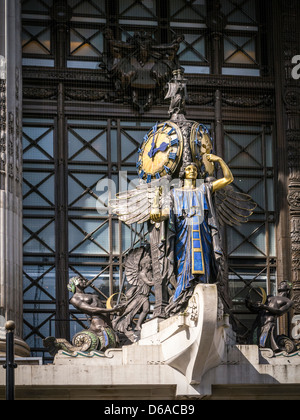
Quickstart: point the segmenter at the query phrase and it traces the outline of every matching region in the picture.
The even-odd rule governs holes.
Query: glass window
[[[256,15],[256,4],[255,0],[240,0],[236,1],[230,0],[221,0],[221,10],[227,20],[227,25],[225,29],[224,46],[224,59],[223,63],[222,74],[228,75],[260,76],[258,50],[257,46],[259,42],[259,24]]]
[[[239,64],[243,65],[244,64],[256,64],[256,51],[255,40],[253,37],[241,36],[233,36],[225,38],[224,43],[224,57],[225,63]]]
[[[83,0],[85,1],[79,0],[68,0],[68,4],[72,9],[72,13],[73,17],[82,16],[100,17],[104,17],[105,15],[105,1],[97,1]]]
[[[23,53],[32,54],[44,54],[48,55],[51,53],[50,30],[49,28],[42,26],[31,26],[27,25],[23,27]]]
[[[43,348],[42,339],[49,335],[50,325],[50,319],[54,316],[56,295],[55,286],[55,251],[56,247],[55,226],[55,177],[54,154],[54,123],[53,119],[24,118],[23,123],[23,270],[24,304],[24,338],[33,349]],[[32,355],[39,356],[43,354],[35,350]],[[46,315],[41,313],[49,310],[53,311]]]
[[[142,25],[147,24],[153,24],[157,25],[156,20],[157,20],[156,7],[156,0],[119,0],[119,13],[120,23],[123,24],[130,23],[130,19],[133,19],[132,23],[136,19],[140,20]]]
[[[96,57],[100,55],[103,50],[103,35],[96,29],[76,28],[71,30],[70,41],[71,42],[70,53],[73,56],[81,56]]]
[[[233,185],[236,191],[250,195],[257,205],[256,209],[246,224],[240,226],[226,227],[228,265],[229,269],[229,288],[234,311],[245,328],[245,333],[250,324],[251,313],[247,313],[244,302],[250,291],[256,292],[261,286],[268,294],[273,291],[276,278],[276,248],[275,233],[273,147],[272,130],[267,126],[225,125],[224,129],[225,151],[225,159],[232,171],[234,176]]]
[[[38,65],[52,67],[54,63],[53,58],[52,49],[51,32],[50,27],[45,25],[27,24],[29,25],[23,25],[22,36],[23,65]]]
[[[29,66],[54,67],[53,46],[51,28],[52,28],[51,21],[51,9],[53,4],[53,0],[22,0],[22,43],[23,65]]]
[[[206,0],[171,0],[170,3],[170,16],[172,22],[189,22],[187,23],[196,22],[204,22],[206,15]]]
[[[122,122],[118,119],[113,121],[79,120],[69,120],[68,125],[68,236],[69,264],[71,272],[79,274],[89,279],[97,278],[93,284],[107,297],[118,288],[121,281],[119,273],[122,267],[122,256],[131,246],[144,238],[144,227],[129,228],[119,221],[115,215],[110,215],[108,211],[108,202],[120,189],[125,190],[131,182],[137,179],[136,164],[137,151],[147,129],[151,126],[153,122],[139,124],[135,121],[126,121]],[[105,267],[95,265],[95,261],[99,262],[103,260],[113,262]],[[112,167],[109,173],[107,167]]]
[[[53,0],[22,0],[22,16],[23,18],[27,18],[29,17],[35,19],[48,18],[50,14],[50,10],[53,4]]]
[[[104,50],[104,30],[107,20],[106,14],[105,1],[100,1],[96,2],[91,0],[81,1],[83,0],[68,0],[68,5],[70,8],[71,22],[70,20],[69,43],[69,52],[67,60],[67,67],[74,68],[99,69],[99,64],[102,63]]]
[[[193,1],[177,0],[170,2],[170,26],[174,36],[180,34],[184,35],[184,41],[182,42],[178,53],[180,62],[186,73],[204,73],[208,74],[210,70],[207,55],[207,48],[208,39],[206,35],[207,27],[205,22],[206,16],[206,0]]]

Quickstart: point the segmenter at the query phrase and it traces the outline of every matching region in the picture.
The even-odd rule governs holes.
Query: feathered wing
[[[112,213],[116,214],[120,220],[129,225],[136,223],[143,223],[149,220],[150,216],[151,209],[153,205],[157,189],[159,187],[164,183],[161,179],[150,182],[152,183],[138,185],[135,189],[123,192],[118,193],[115,199],[109,201],[109,206],[112,212]]]
[[[230,185],[222,189],[216,191],[214,195],[216,215],[218,221],[221,226],[227,225],[232,226],[237,226],[247,222],[249,217],[251,216],[257,205],[248,194],[242,193],[235,191],[233,187]],[[226,311],[230,311],[227,313],[231,313],[232,303],[228,289],[228,270],[226,267],[225,255],[223,252],[219,257],[219,267],[217,280],[219,292]],[[235,326],[238,321],[233,317],[231,317],[231,321]]]
[[[239,225],[247,222],[249,217],[251,216],[257,205],[252,199],[250,195],[244,193],[236,192],[232,186],[228,186],[218,191],[215,194],[215,203],[217,216],[219,221],[221,225],[231,225],[229,226]]]
[[[142,258],[144,252],[144,248],[140,247],[142,248],[137,248],[130,251],[127,256],[125,262],[125,268],[126,278],[129,284],[133,286],[137,286],[139,283],[139,264]]]

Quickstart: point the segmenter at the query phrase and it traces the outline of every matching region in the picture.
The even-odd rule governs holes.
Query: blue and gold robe
[[[176,188],[171,191],[171,207],[169,223],[169,230],[173,233],[174,239],[173,245],[174,259],[174,265],[177,285],[173,299],[175,302],[184,291],[190,288],[191,285],[199,282],[206,283],[213,283],[217,281],[218,269],[218,261],[222,253],[220,246],[219,235],[215,214],[212,204],[211,193],[211,183],[203,183],[199,188],[191,189]]]

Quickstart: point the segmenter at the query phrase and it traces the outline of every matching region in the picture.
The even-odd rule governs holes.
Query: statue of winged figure
[[[170,121],[164,123],[158,135],[156,126],[146,138],[146,146],[141,146],[138,163],[141,182],[135,189],[119,193],[109,204],[112,212],[116,214],[120,220],[129,225],[136,223],[147,223],[148,227],[155,297],[154,316],[167,317],[174,315],[184,309],[197,283],[216,283],[225,309],[229,314],[231,305],[228,293],[226,267],[222,243],[221,225],[235,226],[247,222],[257,205],[249,195],[237,191],[230,185],[234,179],[231,171],[223,159],[213,153],[213,142],[205,126],[185,119],[186,81],[183,76],[183,68],[174,71],[167,95],[172,101],[169,109]],[[172,171],[167,166],[165,176],[163,171],[148,174],[144,183],[142,174],[153,166],[158,170],[167,157],[177,163]],[[173,144],[182,144],[182,154],[173,153]],[[217,164],[224,176],[215,178]],[[168,126],[165,135],[163,129]],[[176,131],[174,137],[168,137]],[[168,125],[172,121],[171,130]],[[163,139],[164,143],[157,145]]]
[[[128,284],[131,286],[125,294],[124,300],[126,304],[124,312],[119,315],[112,321],[112,325],[115,331],[125,334],[131,340],[133,336],[133,331],[137,331],[141,330],[141,325],[145,320],[150,310],[150,304],[149,299],[151,288],[154,284],[152,280],[152,272],[151,257],[148,248],[141,247],[131,250],[127,255],[125,263],[125,272]],[[133,321],[138,315],[138,319],[135,326]]]
[[[222,249],[222,239],[220,233],[220,226],[228,225],[234,226],[246,223],[257,206],[249,195],[236,191],[231,185],[233,178],[232,173],[222,158],[207,152],[204,162],[209,162],[210,172],[214,172],[214,164],[218,163],[223,171],[223,178],[215,179],[211,173],[207,173],[205,179],[199,180],[199,167],[194,161],[185,165],[180,185],[169,188],[165,179],[156,180],[149,184],[141,184],[136,189],[120,193],[110,203],[112,212],[117,214],[120,220],[127,224],[148,222],[149,226],[153,225],[160,228],[160,238],[159,243],[164,243],[162,250],[163,255],[159,262],[167,264],[170,301],[166,309],[168,315],[176,314],[184,307],[191,295],[195,286],[198,282],[213,283],[219,283],[221,290],[226,280],[224,276],[224,257]]]

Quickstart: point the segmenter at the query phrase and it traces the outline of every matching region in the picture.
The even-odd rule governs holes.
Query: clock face
[[[208,174],[212,175],[214,171],[214,163],[207,161],[207,155],[212,152],[212,140],[210,136],[207,128],[202,124],[195,123],[192,127],[191,132],[190,138],[190,142],[193,160],[196,163],[198,163],[199,168],[201,171],[204,164],[205,170]]]
[[[183,140],[181,131],[176,124],[168,121],[167,122],[155,125],[144,138],[144,140],[138,152],[139,154],[137,165],[138,172],[140,178],[145,180],[149,183],[153,179],[158,179],[169,174],[173,174],[176,169],[181,158],[183,146]]]

